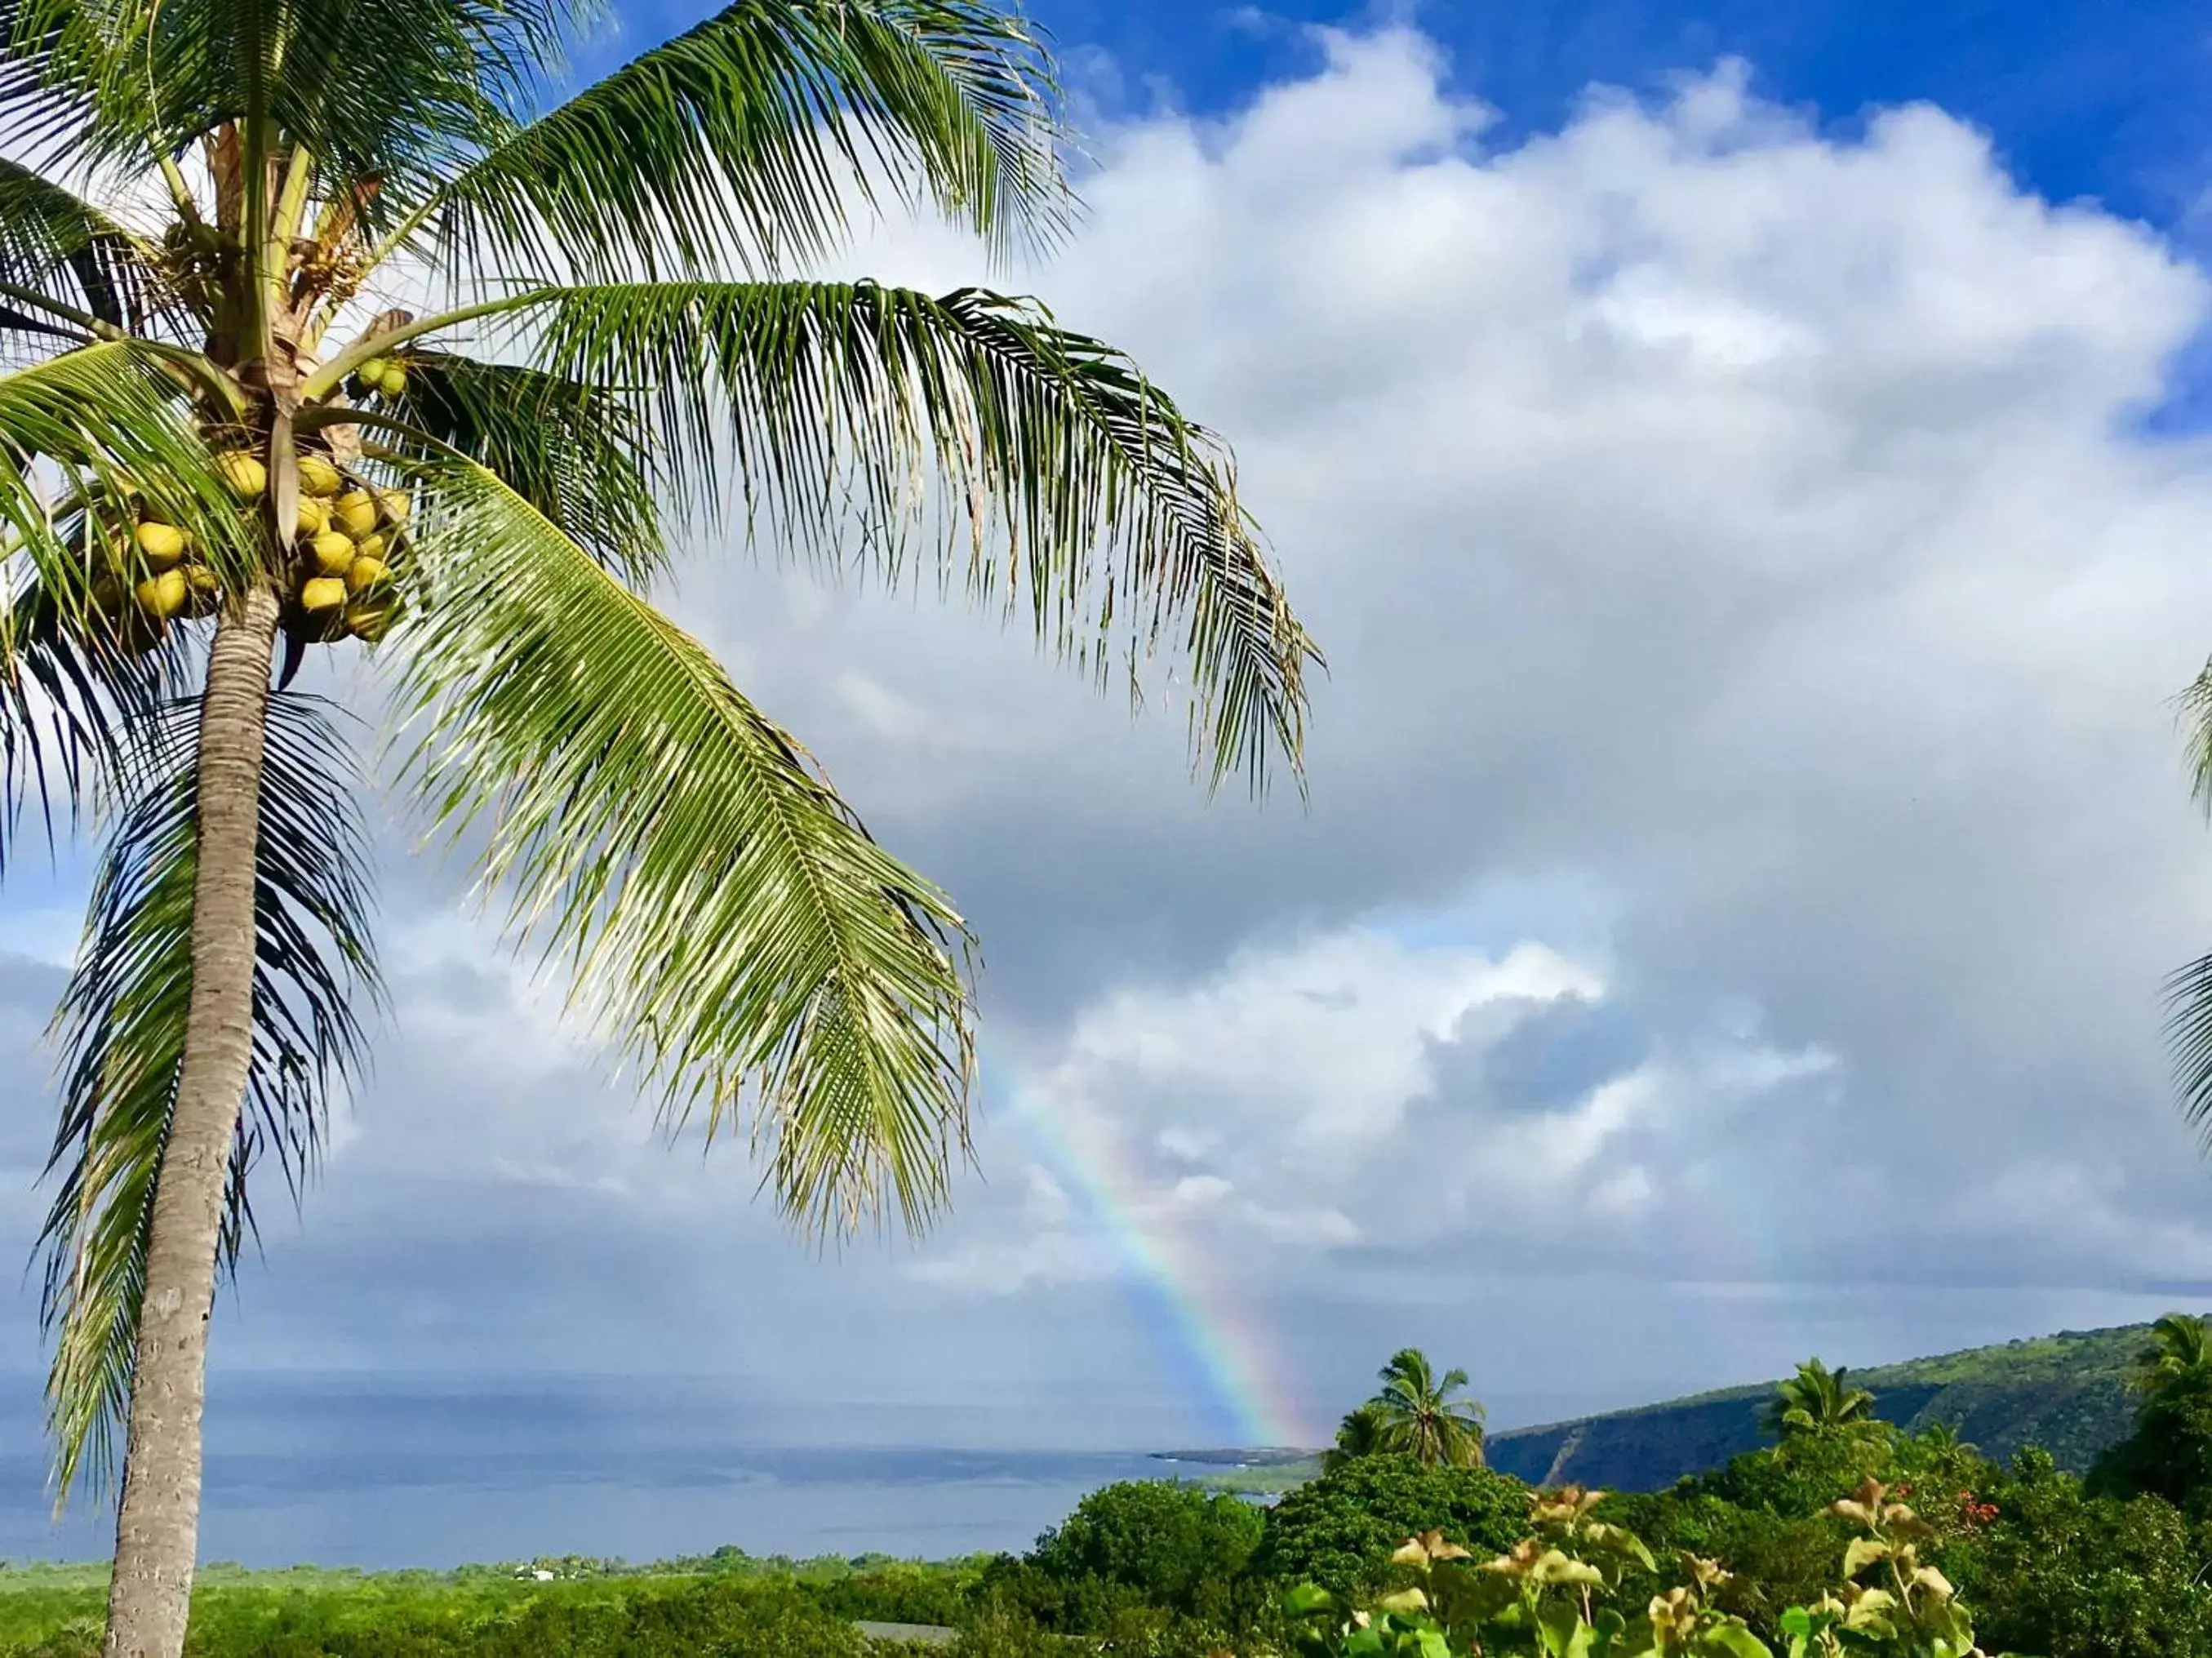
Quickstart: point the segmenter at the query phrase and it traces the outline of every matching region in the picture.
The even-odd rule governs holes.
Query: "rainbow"
[[[1291,1373],[1261,1322],[1242,1306],[1202,1249],[1156,1201],[1147,1200],[1146,1183],[1110,1127],[1085,1114],[1058,1111],[1025,1090],[1016,1094],[1010,1114],[1029,1134],[1048,1169],[1109,1237],[1127,1267],[1134,1296],[1161,1336],[1163,1355],[1188,1384],[1213,1402],[1238,1446],[1300,1446],[1304,1416],[1289,1386]]]

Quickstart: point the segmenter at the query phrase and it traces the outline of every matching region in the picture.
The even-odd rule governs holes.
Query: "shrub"
[[[2089,1490],[2094,1495],[2124,1497],[2148,1494],[2165,1499],[2197,1521],[2212,1517],[2212,1370],[2186,1375],[2152,1393],[2141,1405],[2133,1432],[2100,1457],[2089,1477]]]
[[[1528,1487],[1519,1480],[1485,1468],[1425,1467],[1408,1456],[1386,1454],[1356,1458],[1288,1494],[1267,1515],[1261,1544],[1251,1562],[1255,1573],[1285,1583],[1310,1582],[1342,1595],[1379,1582],[1392,1551],[1410,1536],[1434,1528],[1479,1554],[1501,1552],[1528,1531]]]
[[[2016,1455],[2010,1474],[1987,1494],[1997,1512],[1978,1535],[1947,1552],[1946,1563],[1983,1612],[1982,1642],[1990,1650],[2031,1652],[2046,1658],[2212,1658],[2212,1594],[2200,1581],[2212,1537],[2160,1497],[2092,1497],[2079,1480],[2057,1470],[2047,1453],[2030,1448]]]
[[[1108,1485],[1085,1497],[1063,1525],[1043,1534],[1027,1559],[1032,1567],[1064,1583],[1091,1578],[1130,1588],[1152,1605],[1200,1619],[1218,1618],[1227,1611],[1232,1583],[1240,1576],[1262,1536],[1263,1512],[1236,1497],[1170,1481],[1133,1481]]]

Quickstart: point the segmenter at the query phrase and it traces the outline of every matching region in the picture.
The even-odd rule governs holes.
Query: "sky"
[[[263,1249],[217,1316],[216,1400],[247,1376],[592,1376],[706,1387],[735,1435],[767,1443],[1120,1446],[1316,1441],[1402,1344],[1466,1368],[1501,1426],[1776,1374],[1811,1353],[1850,1365],[2212,1304],[2212,1180],[2173,1108],[2159,1034],[2160,977],[2212,945],[2212,838],[2190,799],[2172,701],[2212,649],[2212,440],[2201,434],[2211,297],[2199,204],[2212,173],[2206,27],[2175,4],[1231,8],[1042,3],[1091,137],[1084,223],[1048,262],[998,270],[952,233],[906,221],[866,227],[839,267],[939,289],[987,279],[1045,297],[1064,323],[1116,342],[1237,451],[1243,488],[1330,668],[1315,687],[1308,803],[1194,787],[1172,708],[1131,714],[1003,629],[911,592],[820,589],[704,537],[667,602],[825,764],[883,841],[948,887],[982,938],[983,1087],[975,1168],[932,1235],[810,1251],[758,1200],[743,1146],[675,1144],[470,908],[465,884],[381,805],[382,944],[394,998],[376,1063],[299,1216],[264,1201]],[[40,1034],[73,948],[86,864],[11,867],[0,914],[0,1251],[28,1254],[50,1111]],[[0,1374],[29,1400],[41,1363],[31,1284],[0,1309]],[[634,5],[602,56],[642,47],[698,12]]]

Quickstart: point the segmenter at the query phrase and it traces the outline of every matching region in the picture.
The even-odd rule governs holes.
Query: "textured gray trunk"
[[[179,1658],[184,1643],[197,1550],[206,1346],[228,1167],[252,1060],[255,872],[270,664],[279,610],[274,593],[258,589],[222,620],[211,648],[198,737],[198,831],[188,1027],[171,1133],[158,1170],[137,1342],[105,1654],[107,1658]]]

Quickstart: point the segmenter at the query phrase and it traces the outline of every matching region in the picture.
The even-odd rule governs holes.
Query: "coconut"
[[[358,538],[370,534],[375,528],[377,521],[377,506],[375,497],[366,490],[355,489],[339,496],[334,504],[334,522],[349,536]]]
[[[185,552],[185,537],[174,525],[149,520],[138,524],[134,532],[134,540],[148,564],[157,572],[167,569],[179,562]]]
[[[185,608],[190,596],[190,586],[185,573],[179,569],[173,568],[138,582],[134,589],[139,605],[149,614],[164,620],[177,614]]]
[[[316,535],[309,544],[317,573],[327,576],[343,576],[356,557],[356,550],[351,539],[340,531],[331,529]]]
[[[387,360],[384,364],[379,380],[380,388],[386,398],[396,399],[404,394],[406,387],[407,377],[404,366],[396,361]]]
[[[356,600],[344,611],[344,621],[348,630],[366,642],[374,644],[384,637],[397,613],[397,607],[388,598]]]
[[[188,592],[184,614],[198,618],[213,614],[219,606],[221,598],[220,581],[216,573],[206,565],[187,564],[181,568],[187,582]]]
[[[298,470],[301,487],[305,495],[311,497],[328,498],[338,494],[343,484],[343,477],[331,462],[319,455],[304,454],[299,459]]]
[[[343,611],[336,609],[311,613],[305,610],[295,598],[285,606],[281,616],[281,623],[287,635],[302,643],[331,643],[344,636],[345,626]]]
[[[325,502],[311,495],[303,495],[298,503],[297,535],[303,539],[311,539],[330,527],[330,511]]]
[[[346,576],[347,585],[352,592],[359,594],[388,582],[390,575],[389,567],[380,559],[371,556],[359,556],[353,560]]]
[[[383,558],[390,544],[390,537],[380,531],[359,537],[355,544],[357,556],[373,558]]]
[[[392,525],[398,525],[407,523],[411,507],[411,497],[407,490],[394,489],[377,491],[377,500],[384,519]]]
[[[243,451],[229,451],[219,457],[217,465],[234,493],[244,498],[252,498],[262,494],[267,484],[266,469],[259,459]]]
[[[316,577],[304,583],[299,593],[302,608],[311,613],[332,610],[343,606],[347,599],[347,588],[345,581],[335,577]]]

